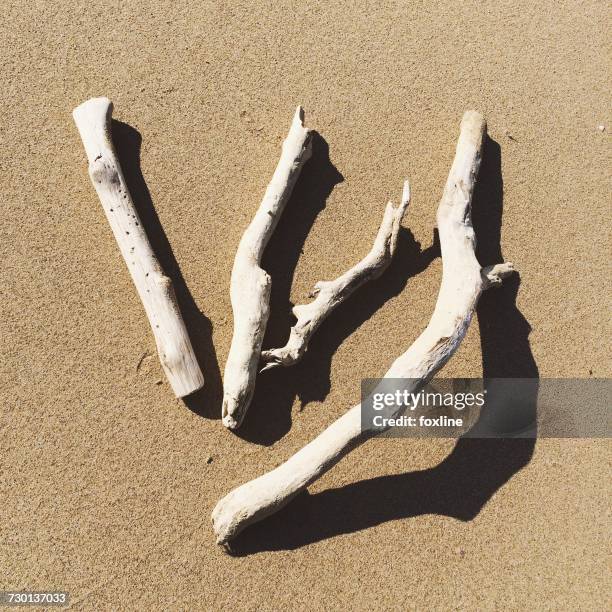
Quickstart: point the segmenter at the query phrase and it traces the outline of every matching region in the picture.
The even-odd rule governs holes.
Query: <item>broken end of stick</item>
[[[307,161],[312,156],[312,142],[313,130],[304,126],[305,116],[305,112],[302,106],[298,105],[295,112],[289,134],[285,142],[291,142],[292,139],[303,140],[301,157],[303,162]]]
[[[180,367],[170,369],[160,355],[160,359],[162,366],[174,393],[177,398],[184,398],[194,393],[202,388],[205,382],[204,377],[192,353],[186,353],[180,361]]]
[[[236,411],[237,403],[233,398],[228,398],[227,396],[223,398],[222,411],[222,424],[228,429],[232,430],[237,429],[240,425],[239,420],[234,417],[233,413]]]
[[[250,401],[246,401],[238,399],[225,393],[223,400],[222,407],[222,423],[227,429],[234,430],[238,429],[241,425]]]
[[[231,521],[225,520],[223,508],[223,504],[226,500],[226,497],[216,504],[211,515],[211,520],[216,540],[216,544],[224,548],[229,553],[229,543],[235,534]]]
[[[211,521],[217,544],[228,550],[229,542],[249,526],[265,518],[285,505],[292,499],[298,491],[282,492],[279,496],[274,479],[267,474],[232,490],[216,504],[211,514]]]
[[[105,121],[108,115],[112,113],[113,105],[110,99],[106,97],[94,97],[96,98],[91,98],[77,106],[73,111],[73,118],[77,124],[83,119],[91,120],[94,119]]]
[[[475,110],[468,110],[463,115],[460,128],[462,132],[465,130],[473,133],[477,136],[486,132],[487,126],[486,120],[482,114]]]
[[[240,423],[230,415],[226,415],[222,417],[222,424],[228,429],[233,430],[237,429],[240,425]]]
[[[86,152],[87,157],[90,163],[95,160],[101,149],[106,148],[112,148],[112,144],[110,140],[110,119],[112,115],[113,105],[111,101],[105,97],[98,97],[89,99],[78,106],[72,111],[73,118],[81,136]]]
[[[510,261],[490,266],[484,267],[481,272],[484,283],[483,289],[485,290],[492,287],[498,287],[502,285],[502,280],[518,272],[514,267],[514,266]]]

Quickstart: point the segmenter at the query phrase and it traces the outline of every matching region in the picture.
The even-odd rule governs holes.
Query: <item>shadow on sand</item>
[[[180,310],[184,320],[197,358],[205,378],[205,385],[201,390],[184,399],[185,404],[195,412],[208,418],[220,418],[220,409],[222,394],[222,387],[220,371],[212,341],[212,323],[198,308],[185,282],[168,240],[153,205],[149,191],[141,172],[140,155],[142,137],[136,129],[122,122],[113,120],[112,125],[113,141],[122,170],[136,209],[155,253],[164,271],[172,280]]]

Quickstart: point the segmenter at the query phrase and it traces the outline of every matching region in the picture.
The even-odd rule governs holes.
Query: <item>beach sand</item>
[[[69,591],[74,609],[395,610],[604,609],[610,600],[610,442],[602,440],[478,441],[431,440],[373,440],[359,448],[277,515],[244,533],[232,557],[215,545],[209,517],[216,502],[234,487],[278,465],[359,400],[361,378],[380,376],[426,326],[440,285],[441,263],[432,246],[436,207],[453,157],[461,115],[470,108],[486,115],[490,133],[473,208],[482,264],[512,260],[521,276],[485,296],[463,345],[441,374],[451,376],[610,377],[610,121],[608,13],[604,2],[362,2],[231,3],[118,1],[6,2],[1,25],[1,249],[0,386],[0,589]],[[291,324],[290,305],[304,302],[316,280],[335,278],[369,251],[388,199],[398,202],[405,176],[411,180],[413,199],[406,216],[395,261],[383,277],[362,289],[324,323],[300,366],[262,374],[244,428],[235,436],[220,424],[221,377],[232,335],[229,283],[234,253],[277,163],[296,105],[305,107],[307,125],[320,133],[263,261],[273,278],[272,315],[264,346],[282,344]],[[88,176],[85,155],[70,111],[89,97],[103,95],[114,101],[114,137],[130,187],[159,258],[172,278],[206,378],[206,389],[186,403],[174,397],[159,364],[147,319]]]

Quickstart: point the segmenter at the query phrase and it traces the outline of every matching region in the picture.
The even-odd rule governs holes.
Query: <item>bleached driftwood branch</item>
[[[434,311],[428,326],[407,351],[392,364],[385,377],[406,379],[408,392],[416,392],[445,364],[457,349],[466,333],[479,297],[486,288],[500,283],[503,278],[513,272],[512,265],[508,263],[481,269],[475,255],[475,239],[471,219],[471,200],[480,163],[482,146],[487,124],[478,112],[468,111],[463,117],[456,153],[437,213],[443,269],[440,291]],[[367,433],[361,430],[361,407],[359,403],[330,426],[316,438],[279,467],[235,489],[218,502],[212,513],[212,523],[219,544],[228,542],[247,526],[268,516],[287,504],[293,497],[328,470],[353,448],[367,439]]]
[[[143,304],[155,338],[161,363],[176,396],[181,397],[191,394],[203,386],[204,379],[196,358],[183,320],[180,313],[171,281],[163,272],[143,228],[129,192],[112,143],[111,128],[112,103],[109,99],[103,97],[90,99],[74,109],[73,116],[84,145],[89,164],[89,174],[121,252]]]
[[[293,308],[293,313],[297,320],[296,324],[291,328],[289,340],[284,347],[263,351],[261,357],[265,364],[261,372],[279,365],[288,366],[295,364],[301,359],[306,351],[311,337],[329,314],[355,291],[368,281],[379,277],[388,268],[394,254],[401,222],[410,199],[409,181],[405,181],[402,199],[398,207],[394,207],[390,201],[387,205],[383,219],[371,251],[358,263],[335,280],[317,282],[311,295],[316,298],[313,302],[303,305],[298,305]]]
[[[283,144],[280,159],[257,212],[243,235],[238,247],[231,276],[230,294],[234,319],[234,331],[224,375],[224,393],[222,409],[222,422],[227,428],[234,429],[240,426],[253,396],[258,363],[269,314],[269,302],[271,287],[271,278],[260,266],[262,255],[286,204],[303,165],[311,156],[311,131],[303,126],[303,109],[297,107],[289,133]]]

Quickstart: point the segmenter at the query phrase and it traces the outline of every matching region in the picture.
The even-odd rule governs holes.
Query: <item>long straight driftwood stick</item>
[[[177,398],[189,395],[203,386],[204,379],[196,358],[183,320],[180,313],[171,281],[163,272],[143,228],[129,192],[112,143],[110,122],[112,113],[112,103],[106,97],[90,99],[74,109],[73,116],[84,145],[89,164],[89,174],[121,252],[143,304],[153,332],[162,366]]]
[[[408,379],[407,392],[417,391],[446,363],[457,349],[466,333],[479,297],[484,289],[499,284],[503,278],[513,272],[513,266],[508,263],[482,269],[475,256],[475,238],[471,220],[471,200],[480,163],[483,140],[486,134],[486,122],[478,112],[468,111],[463,117],[456,153],[437,213],[437,218],[443,265],[442,281],[435,309],[428,326],[407,351],[394,362],[384,377]],[[247,526],[268,516],[287,504],[293,497],[328,470],[353,448],[367,439],[367,433],[361,430],[360,403],[330,426],[316,438],[279,467],[235,489],[218,502],[212,513],[212,521],[218,544],[225,544]]]
[[[262,343],[268,321],[271,278],[260,266],[263,253],[286,204],[303,165],[311,157],[311,131],[303,126],[303,109],[297,107],[289,133],[283,144],[280,159],[257,212],[243,235],[238,247],[231,276],[230,295],[234,319],[234,331],[224,374],[224,393],[222,409],[222,422],[227,428],[234,429],[240,426],[253,396]]]
[[[371,251],[358,263],[333,281],[318,281],[310,297],[317,297],[313,302],[293,307],[293,313],[297,320],[296,324],[291,328],[289,340],[284,347],[263,351],[261,357],[265,365],[260,372],[281,365],[287,367],[300,361],[307,349],[309,341],[324,320],[342,303],[360,287],[370,280],[378,278],[387,269],[394,255],[401,221],[410,199],[409,181],[405,181],[400,205],[395,208],[390,201],[386,207],[383,219]]]

